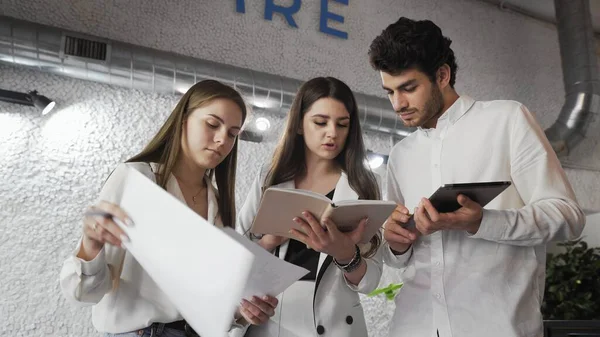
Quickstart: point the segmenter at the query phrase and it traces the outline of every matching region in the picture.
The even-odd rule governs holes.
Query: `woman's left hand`
[[[301,226],[304,233],[294,229],[291,230],[291,234],[299,241],[303,242],[316,251],[330,255],[340,263],[347,263],[351,261],[355,254],[356,250],[355,246],[359,243],[366,227],[367,219],[362,219],[357,228],[351,232],[345,233],[340,232],[336,224],[330,219],[324,219],[325,229],[319,222],[310,212],[306,211],[302,213],[304,219],[297,217],[293,219]]]
[[[242,299],[242,300],[235,314],[235,319],[243,318],[245,322],[254,325],[261,325],[266,323],[275,313],[275,309],[278,304],[278,299],[275,297],[266,295],[261,298],[253,296],[251,300]]]

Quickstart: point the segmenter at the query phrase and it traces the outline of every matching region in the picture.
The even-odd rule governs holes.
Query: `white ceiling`
[[[483,1],[492,2],[498,4],[504,3],[511,6],[515,6],[520,8],[527,12],[532,13],[545,19],[550,21],[555,22],[555,17],[554,0],[503,0],[505,1],[497,0],[485,0]],[[590,8],[592,19],[592,24],[596,32],[600,34],[600,0],[590,0]],[[565,2],[570,0],[561,0]]]

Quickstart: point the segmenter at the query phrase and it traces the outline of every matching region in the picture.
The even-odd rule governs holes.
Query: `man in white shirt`
[[[415,21],[401,17],[397,22],[387,27],[371,44],[369,54],[371,65],[381,73],[382,83],[397,114],[407,126],[417,127],[416,131],[394,146],[388,159],[387,198],[398,202],[398,207],[385,226],[384,261],[389,266],[401,269],[404,285],[396,298],[396,309],[391,325],[390,336],[490,337],[539,337],[543,335],[540,309],[544,291],[546,243],[552,240],[569,240],[579,236],[585,223],[585,216],[577,203],[571,187],[542,130],[525,106],[515,101],[476,101],[455,91],[454,86],[457,67],[450,40],[442,35],[440,28],[430,21]],[[512,180],[512,185],[484,208],[461,194],[457,199],[462,208],[452,213],[439,213],[427,199],[441,184]],[[413,211],[416,226],[411,229],[404,227]]]

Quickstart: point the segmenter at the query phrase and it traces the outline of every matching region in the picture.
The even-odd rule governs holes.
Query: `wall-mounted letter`
[[[333,20],[342,23],[344,22],[344,17],[335,13],[329,12],[328,5],[329,0],[321,0],[320,32],[322,32],[331,35],[344,39],[348,39],[348,33],[332,28],[328,26],[328,20]],[[343,4],[347,6],[349,4],[349,0],[332,0],[338,3]]]
[[[245,13],[245,0],[236,0],[236,11],[239,13]]]
[[[272,20],[273,14],[275,12],[281,13],[284,17],[289,25],[295,28],[299,28],[298,27],[293,18],[293,15],[299,11],[301,6],[301,0],[294,0],[293,4],[289,7],[285,7],[274,4],[274,0],[265,0],[265,20]]]

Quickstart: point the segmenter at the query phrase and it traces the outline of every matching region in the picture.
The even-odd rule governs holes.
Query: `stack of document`
[[[196,332],[203,337],[224,337],[233,320],[234,313],[242,298],[249,298],[254,295],[261,296],[266,294],[276,296],[309,271],[279,259],[229,228],[222,230],[205,220],[181,202],[136,170],[130,168],[123,187],[120,205],[131,218],[136,226],[123,228],[130,240],[125,246],[173,303]]]

